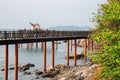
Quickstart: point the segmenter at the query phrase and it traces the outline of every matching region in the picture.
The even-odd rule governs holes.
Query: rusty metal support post
[[[20,44],[18,44],[18,48],[20,48]]]
[[[84,61],[86,62],[87,57],[86,53],[87,55],[87,39],[84,39]]]
[[[26,45],[26,48],[28,48],[28,42]]]
[[[88,52],[89,50],[90,43],[88,38],[87,40],[88,44],[87,42],[88,46],[87,45],[88,48]]]
[[[31,46],[30,43],[27,43],[26,46],[28,48],[32,47]]]
[[[21,43],[21,48],[23,45],[23,43]]]
[[[30,48],[34,47],[33,46],[33,43],[30,43]]]
[[[93,52],[93,40],[91,40],[91,46]]]
[[[44,62],[43,71],[46,72],[46,41],[44,42],[43,43],[44,54],[42,55],[44,55],[43,59],[44,57]]]
[[[67,40],[67,57],[66,55],[67,63],[66,61],[68,67],[69,65],[69,40]]]
[[[4,75],[4,80],[8,80],[8,45],[7,43],[4,47],[4,53],[5,51],[4,56],[5,56],[4,59],[5,62],[4,67],[5,65],[4,70],[5,68]]]
[[[76,43],[76,38],[74,41],[74,66],[76,66],[76,54],[77,50]]]
[[[71,45],[70,43],[71,49],[72,52],[72,39],[71,41]]]
[[[52,68],[54,68],[54,41],[52,41]]]
[[[15,44],[15,48],[14,61],[14,80],[18,80],[18,44]]]
[[[58,41],[56,41],[56,49],[58,49]]]
[[[38,48],[38,42],[36,42],[36,48]]]
[[[41,49],[43,49],[43,42],[41,42]]]

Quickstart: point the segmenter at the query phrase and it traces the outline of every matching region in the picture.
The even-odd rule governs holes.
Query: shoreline
[[[67,66],[63,64],[60,64],[56,65],[54,69],[50,67],[48,68],[46,72],[42,72],[38,70],[35,72],[34,70],[34,72],[36,76],[37,77],[35,77],[32,79],[30,80],[95,80],[93,78],[97,77],[98,76],[93,76],[94,74],[95,69],[99,69],[101,66],[96,63],[90,62],[84,65],[71,66]],[[25,75],[29,75],[31,74],[27,74]]]

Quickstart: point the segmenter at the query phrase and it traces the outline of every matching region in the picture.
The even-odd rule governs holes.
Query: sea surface
[[[19,49],[19,66],[22,66],[28,64],[26,63],[30,63],[35,64],[35,67],[29,69],[28,71],[33,71],[37,69],[38,69],[42,70],[43,68],[43,49],[41,49],[40,44],[39,42],[39,47],[37,48],[35,48],[35,43],[34,43],[32,48],[26,48],[26,44],[22,44],[24,45],[20,48]],[[63,42],[63,41],[59,41],[62,43],[58,45],[58,49],[55,49],[55,65],[60,64],[66,64],[66,58],[65,60],[66,52],[66,43]],[[16,46],[12,45],[9,45],[9,68],[14,66],[14,47]],[[52,51],[51,45],[52,47],[51,42],[47,42],[47,67],[51,66],[52,61],[51,56],[52,56],[51,53],[52,52],[51,49]],[[37,76],[33,75],[24,75],[22,71],[21,73],[19,70],[18,76],[18,80],[30,80],[35,78]],[[4,46],[0,46],[0,70],[4,68]],[[9,70],[9,80],[14,80],[14,72],[13,70]],[[77,65],[83,65],[84,63],[85,62],[81,59],[80,59],[78,60],[77,61]],[[0,80],[4,80],[4,71],[0,71]],[[77,47],[77,52],[83,51],[83,48],[79,47]],[[70,65],[71,67],[74,63],[74,61],[72,60],[70,60]],[[72,51],[69,52],[72,53],[73,53],[73,49]],[[74,45],[73,48],[74,50]]]

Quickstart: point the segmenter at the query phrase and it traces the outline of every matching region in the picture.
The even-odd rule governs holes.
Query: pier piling
[[[87,51],[87,39],[84,39],[84,60],[86,63],[87,55],[86,57]]]
[[[4,80],[8,80],[8,45],[7,43],[4,47],[4,51],[5,53],[4,54],[5,58],[4,56],[5,64],[4,67],[5,65],[4,70],[5,68],[4,75]]]
[[[44,63],[43,61],[44,65],[43,63],[44,67],[43,65],[43,71],[46,72],[46,41],[44,42],[43,43],[44,55],[43,53]]]
[[[18,44],[15,44],[15,48],[14,61],[14,80],[18,80]]]
[[[72,50],[72,39],[70,44],[71,52]]]
[[[77,51],[76,42],[76,38],[74,41],[74,66],[76,66],[76,49]]]
[[[69,40],[67,40],[67,47],[66,45],[67,49],[67,59],[66,57],[67,62],[66,60],[67,66],[69,66]]]
[[[52,41],[52,68],[54,68],[54,41]]]

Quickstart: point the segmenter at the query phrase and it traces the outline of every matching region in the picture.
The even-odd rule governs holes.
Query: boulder
[[[24,66],[28,67],[34,67],[36,65],[29,63]]]
[[[24,75],[31,75],[31,72],[24,72]]]
[[[76,55],[76,59],[84,58],[84,51],[80,52],[79,51]],[[69,59],[74,59],[74,54],[72,53],[70,54],[69,55]],[[65,60],[67,57],[66,55]]]
[[[14,70],[14,67],[10,67],[12,68],[9,68],[9,70]]]
[[[1,71],[4,71],[4,69],[1,69]]]
[[[47,71],[54,71],[56,69],[51,67],[53,66],[51,66],[47,68]]]
[[[55,66],[55,69],[64,70],[62,69],[68,68],[66,65],[62,64],[59,64]]]
[[[24,66],[20,66],[19,69],[20,71],[24,71],[29,70],[29,67]]]
[[[79,41],[78,39],[77,45],[81,47],[85,46],[84,45],[84,39],[80,39]]]
[[[48,71],[50,72],[46,72],[41,75],[42,78],[51,77],[52,73],[53,72]]]
[[[36,70],[32,72],[32,74],[39,75],[43,74],[43,72],[38,70]]]
[[[18,67],[20,71],[25,71],[30,69],[30,67],[34,67],[36,65],[29,63],[28,64],[21,66]]]

